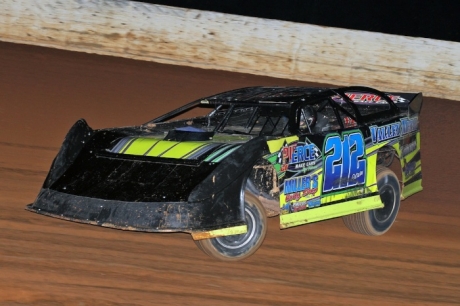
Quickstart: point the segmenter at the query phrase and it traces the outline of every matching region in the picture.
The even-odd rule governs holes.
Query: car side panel
[[[331,133],[323,137],[314,137],[316,141],[311,141],[307,136],[291,137],[268,141],[270,152],[265,158],[273,164],[278,176],[278,182],[280,190],[280,227],[285,228],[345,215],[371,209],[379,208],[383,206],[378,195],[376,183],[376,165],[377,151],[383,144],[366,146],[364,137],[361,131],[357,129],[341,133]]]
[[[383,125],[370,127],[371,137],[372,143],[376,145],[384,143],[388,146],[392,146],[395,150],[401,164],[402,175],[401,179],[402,185],[402,197],[403,199],[422,190],[421,151],[421,142],[418,115],[410,115],[398,119],[397,121]],[[396,131],[396,136],[386,132],[389,130],[393,129]]]
[[[393,146],[397,153],[401,163],[402,183],[402,198],[404,199],[422,190],[422,174],[421,161],[420,138],[420,131],[406,136]]]

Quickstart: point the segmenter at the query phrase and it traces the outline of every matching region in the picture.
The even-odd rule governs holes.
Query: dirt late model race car
[[[365,87],[327,88],[293,87],[249,87],[226,92],[197,100],[139,126],[92,130],[84,120],[77,121],[67,135],[36,200],[26,208],[38,213],[68,220],[121,229],[151,232],[189,232],[200,249],[210,256],[222,260],[238,260],[253,254],[263,242],[267,228],[266,217],[279,216],[281,229],[342,216],[346,226],[353,231],[368,235],[380,235],[387,231],[395,220],[402,199],[422,190],[421,175],[419,116],[422,104],[422,93],[385,93]],[[205,108],[206,115],[185,119],[172,119],[194,108]],[[388,167],[394,160],[401,169],[400,179]]]

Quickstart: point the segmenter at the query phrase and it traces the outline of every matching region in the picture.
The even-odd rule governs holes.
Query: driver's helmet
[[[311,106],[307,106],[301,109],[300,126],[301,128],[305,128],[309,127],[311,128],[314,124],[315,120],[316,120],[313,108]]]

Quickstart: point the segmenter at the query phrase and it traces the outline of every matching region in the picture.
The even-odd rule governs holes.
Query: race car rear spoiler
[[[391,92],[393,93],[387,93],[392,99],[399,108],[403,109],[407,108],[409,117],[419,114],[421,110],[423,100],[423,96],[422,93],[395,93]]]

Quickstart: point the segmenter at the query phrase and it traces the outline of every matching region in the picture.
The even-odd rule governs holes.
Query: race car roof
[[[298,87],[266,87],[260,86],[258,87],[250,87],[242,88],[221,93],[202,99],[201,100],[202,104],[228,103],[249,102],[259,102],[257,103],[270,102],[289,103],[300,98],[309,96],[330,90],[331,88]]]

